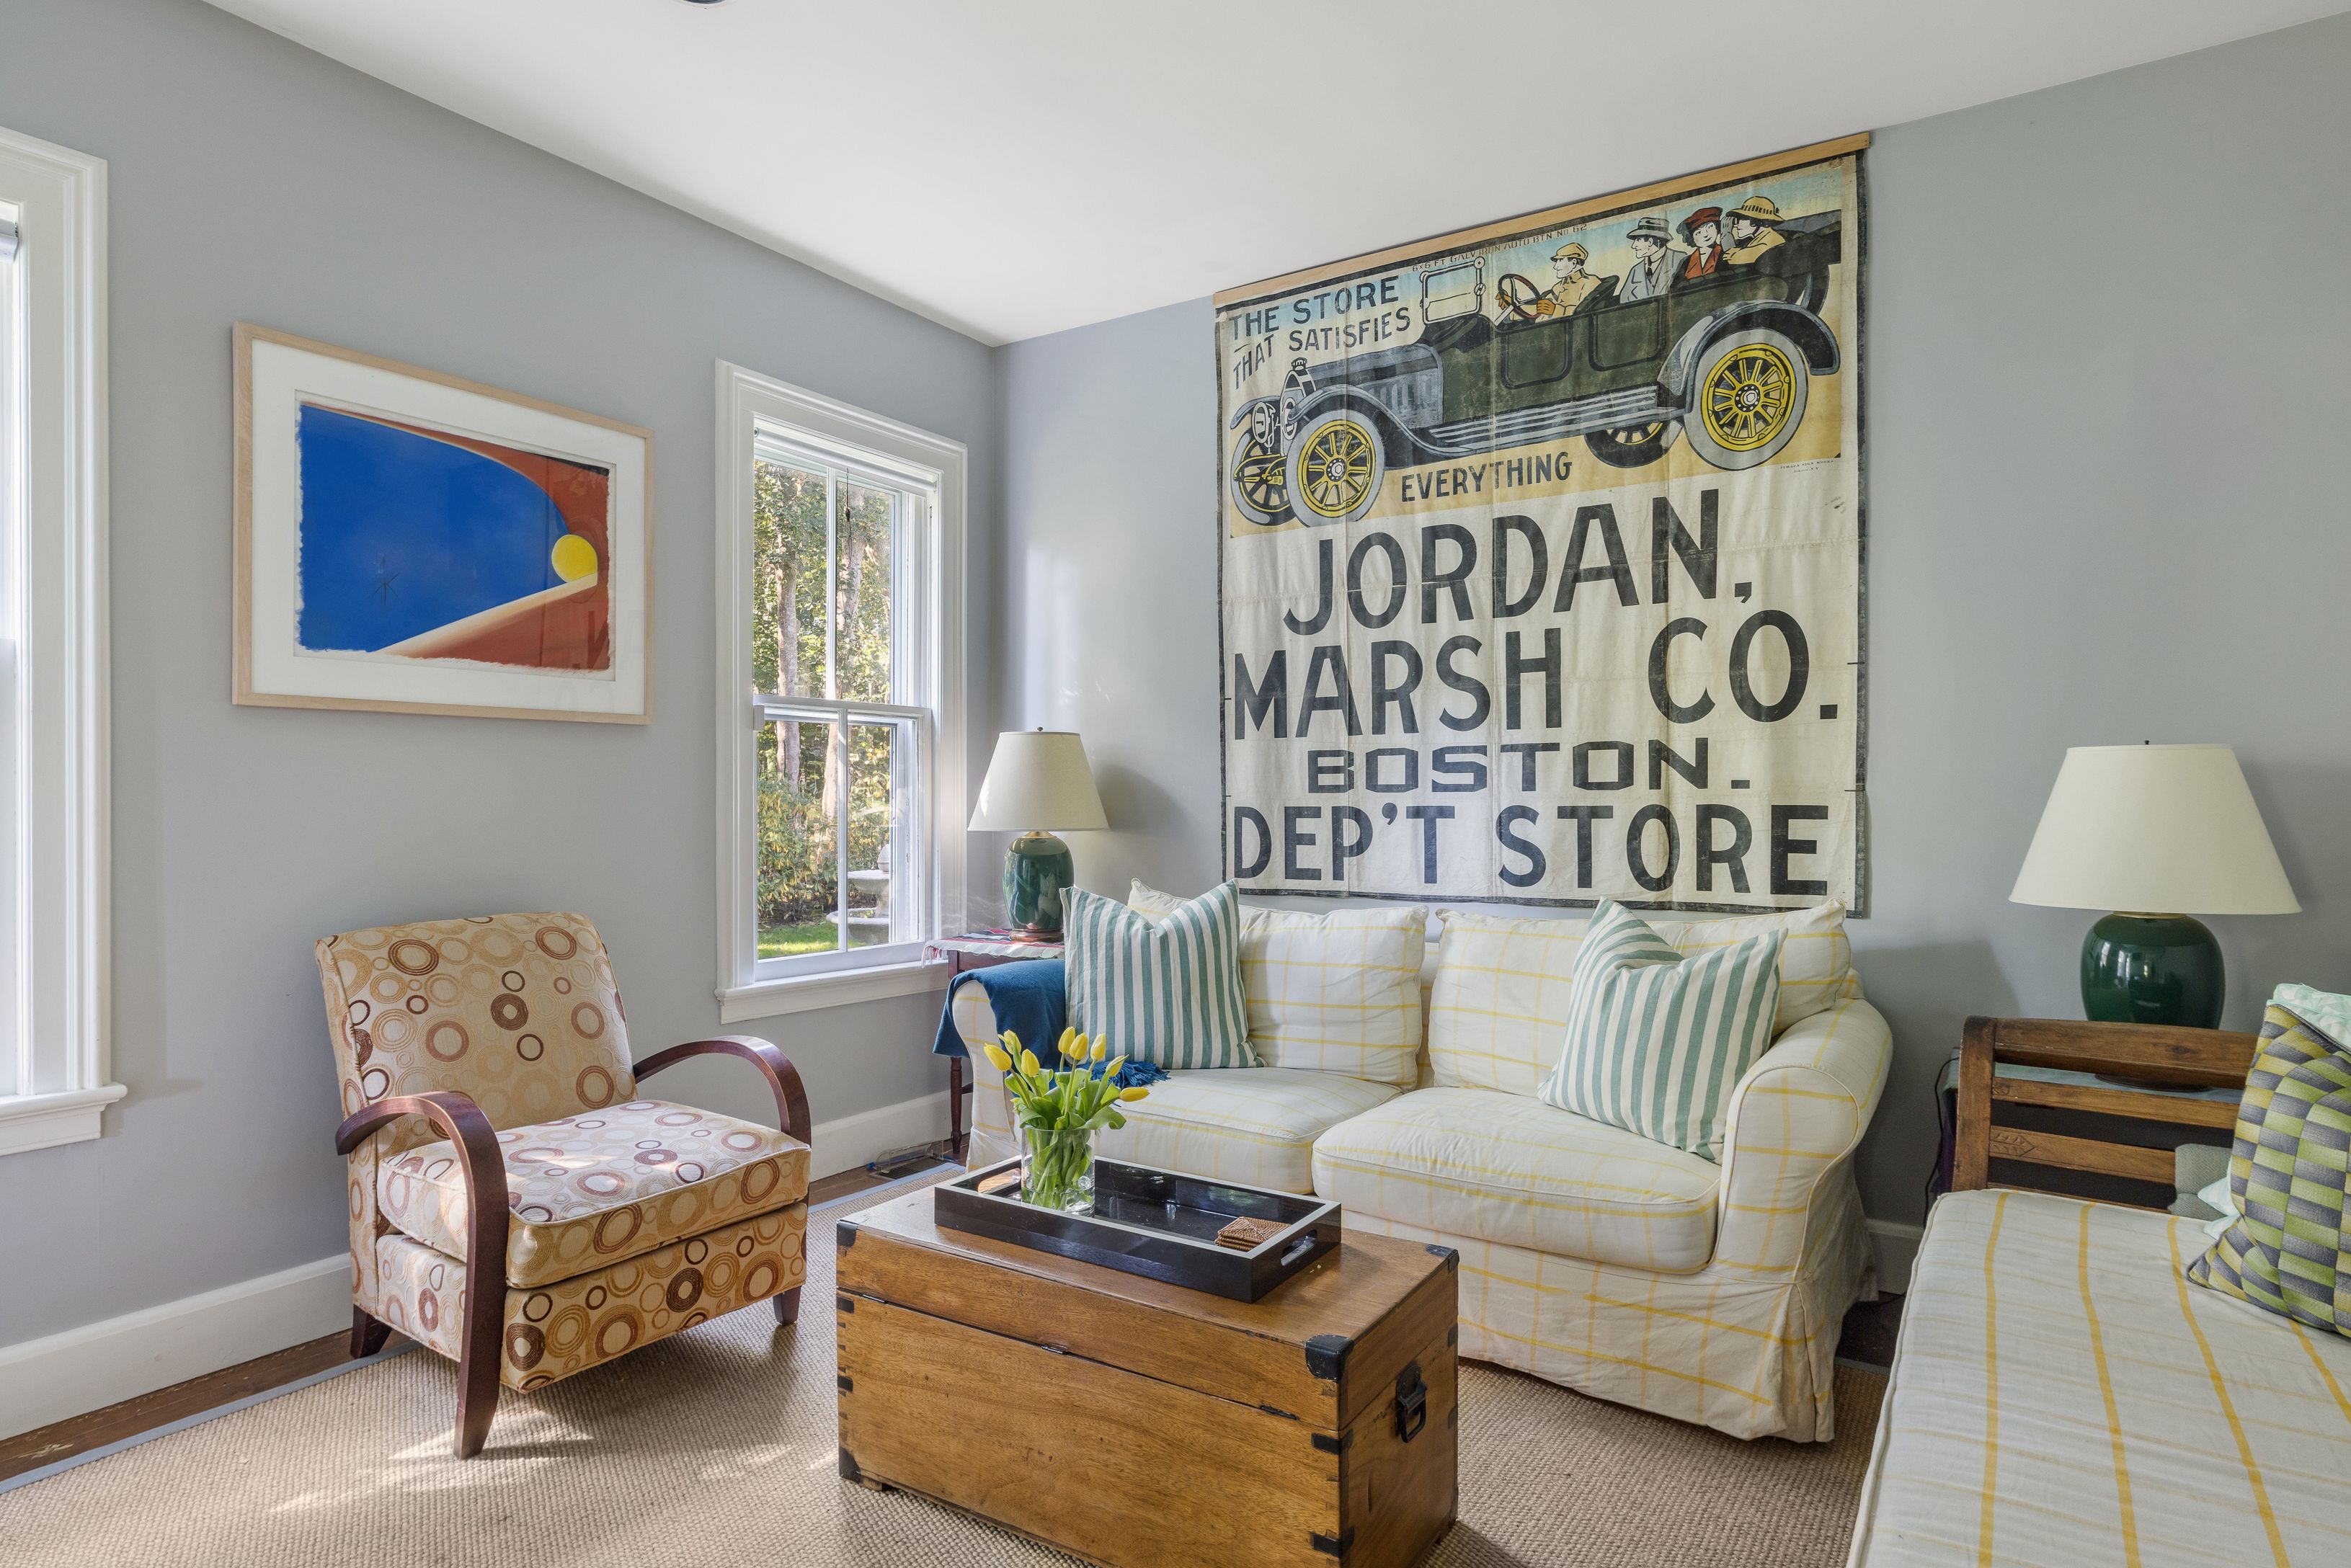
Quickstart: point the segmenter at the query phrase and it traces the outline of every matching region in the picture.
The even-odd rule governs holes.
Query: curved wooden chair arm
[[[811,1125],[806,1095],[799,1072],[787,1056],[772,1043],[757,1038],[729,1036],[695,1040],[669,1047],[634,1064],[632,1071],[640,1079],[646,1078],[681,1061],[699,1055],[731,1055],[749,1061],[760,1069],[773,1092],[781,1130],[804,1145],[810,1144]]]
[[[337,1152],[347,1155],[368,1137],[403,1115],[421,1115],[449,1137],[457,1155],[468,1210],[466,1271],[461,1333],[461,1387],[455,1448],[460,1459],[478,1453],[486,1437],[498,1396],[509,1224],[509,1196],[495,1129],[471,1097],[456,1092],[431,1092],[378,1101],[344,1120],[337,1133]]]

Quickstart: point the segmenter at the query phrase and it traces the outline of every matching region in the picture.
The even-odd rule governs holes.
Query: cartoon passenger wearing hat
[[[1671,285],[1675,256],[1669,246],[1670,233],[1660,217],[1650,215],[1642,217],[1628,233],[1628,239],[1635,256],[1616,296],[1620,301],[1634,301],[1663,296]]]
[[[1751,264],[1771,249],[1786,242],[1778,230],[1784,219],[1771,198],[1758,194],[1750,198],[1729,214],[1730,244],[1722,259],[1731,265]]]
[[[1556,283],[1546,291],[1537,311],[1546,316],[1566,316],[1603,287],[1603,280],[1584,271],[1589,254],[1583,244],[1571,242],[1559,247],[1553,257]]]
[[[1679,226],[1683,237],[1691,248],[1677,276],[1677,282],[1687,282],[1713,275],[1724,258],[1721,238],[1721,213],[1719,208],[1709,206],[1698,209],[1683,219]]]

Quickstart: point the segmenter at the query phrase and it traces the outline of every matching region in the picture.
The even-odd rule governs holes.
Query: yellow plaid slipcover
[[[2208,1243],[2192,1219],[2022,1191],[1953,1193],[1934,1207],[1917,1259],[1850,1558],[1853,1568],[1996,1564],[2046,1568],[2185,1564],[2341,1564],[2351,1561],[2351,1343],[2184,1281],[2180,1271]]]
[[[1573,970],[1588,921],[1505,917],[1445,910],[1437,975],[1429,1004],[1427,1043],[1433,1082],[1441,1086],[1464,1085],[1533,1096],[1557,1062],[1562,1049]],[[1777,929],[1784,933],[1777,1028],[1782,1030],[1840,1000],[1861,996],[1840,904],[1829,904],[1804,910],[1710,921],[1649,923],[1660,937],[1686,956]]]
[[[1332,1128],[1313,1146],[1313,1190],[1353,1212],[1364,1211],[1438,1232],[1599,1261],[1677,1273],[1703,1267],[1714,1247],[1719,1169],[1712,1161],[1528,1098],[1487,1090],[1430,1088],[1391,1102]]]
[[[1892,1044],[1886,1020],[1866,1002],[1855,998],[1796,1023],[1745,1075],[1732,1098],[1717,1198],[1720,1218],[1705,1267],[1677,1273],[1503,1244],[1381,1213],[1364,1201],[1345,1202],[1346,1227],[1452,1245],[1461,1249],[1460,1354],[1516,1368],[1581,1391],[1739,1436],[1824,1441],[1834,1436],[1831,1375],[1844,1312],[1870,1287],[1871,1253],[1850,1160],[1882,1092]]]

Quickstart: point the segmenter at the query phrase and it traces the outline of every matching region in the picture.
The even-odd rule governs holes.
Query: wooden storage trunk
[[[923,1493],[1113,1568],[1247,1564],[1396,1568],[1417,1562],[1453,1521],[1457,1499],[1457,1255],[1449,1249],[1352,1233],[1322,1260],[1256,1303],[1237,1301],[935,1226],[927,1191],[867,1211],[839,1224],[840,1467],[846,1479]]]

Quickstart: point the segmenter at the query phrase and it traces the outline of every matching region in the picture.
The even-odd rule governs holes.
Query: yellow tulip
[[[992,1041],[983,1045],[983,1051],[987,1061],[1000,1072],[1011,1071],[1012,1060],[1008,1053],[999,1045]]]
[[[1065,1058],[1076,1057],[1081,1053],[1083,1037],[1077,1034],[1073,1028],[1066,1026],[1057,1042],[1057,1050],[1060,1055]],[[1072,1040],[1078,1041],[1078,1050],[1072,1051]]]
[[[1106,1038],[1098,1036],[1092,1042],[1090,1061],[1103,1061],[1107,1053]]]
[[[1041,1065],[1033,1052],[1025,1049],[1021,1051],[1019,1059],[1021,1071],[1028,1076],[1038,1076],[1041,1071]]]
[[[1145,1086],[1136,1085],[1121,1090],[1118,1096],[1121,1101],[1130,1103],[1144,1100],[1149,1092]]]

